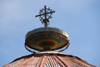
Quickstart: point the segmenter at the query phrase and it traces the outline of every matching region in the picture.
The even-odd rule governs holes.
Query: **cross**
[[[43,24],[44,22],[45,27],[48,27],[47,21],[48,23],[49,19],[49,18],[47,18],[48,13],[49,14],[53,15],[51,14],[56,12],[51,10],[49,11],[51,12],[47,12],[47,10],[46,6],[43,7],[45,8],[39,11],[45,10],[44,11],[44,13],[42,15],[40,12],[40,15],[36,15],[35,17],[40,17],[41,18],[40,21],[42,19]],[[44,19],[40,16],[45,16],[45,19]],[[50,17],[51,19],[51,16],[49,16]]]

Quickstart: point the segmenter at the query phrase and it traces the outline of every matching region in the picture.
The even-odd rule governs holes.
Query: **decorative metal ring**
[[[70,43],[69,43],[66,45],[67,47],[57,52],[61,52],[65,50],[69,47]]]
[[[26,43],[25,46],[26,50],[30,51],[29,52],[36,53],[35,51],[31,51],[32,50],[28,49]]]

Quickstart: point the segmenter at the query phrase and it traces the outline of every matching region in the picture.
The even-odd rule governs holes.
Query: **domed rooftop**
[[[72,55],[64,54],[59,52],[51,51],[46,51],[44,52],[40,52],[33,54],[25,56],[19,58],[14,60],[14,61],[7,65],[3,66],[4,67],[97,67],[95,66],[90,64],[83,60],[78,57]]]
[[[34,50],[41,51],[36,53],[35,52],[33,54],[21,57],[17,59],[16,59],[12,62],[2,67],[95,67],[95,66],[90,64],[83,60],[75,56],[62,53],[59,53],[62,51],[68,48],[69,44],[69,38],[68,34],[64,31],[60,29],[52,27],[48,27],[49,18],[51,18],[51,14],[55,12],[56,11],[53,11],[48,8],[47,9],[45,5],[44,8],[44,9],[40,10],[40,15],[36,15],[36,17],[40,16],[40,21],[41,19],[41,22],[45,24],[45,27],[38,28],[31,31],[27,33],[25,40],[25,48],[29,51],[34,52],[32,51],[27,48],[28,47],[32,49],[36,49]],[[52,50],[56,50],[64,47],[66,48],[59,51],[59,52],[54,51]],[[43,10],[44,10],[45,13],[43,13]],[[49,14],[50,14],[50,16],[46,15]],[[41,17],[43,15],[45,16]],[[45,19],[42,18],[45,17]],[[45,11],[48,10],[47,12]],[[42,13],[44,14],[41,14]]]

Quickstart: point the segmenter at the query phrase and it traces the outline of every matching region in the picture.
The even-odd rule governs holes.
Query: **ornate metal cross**
[[[39,17],[41,22],[44,23],[45,28],[46,27],[48,27],[49,23],[49,19],[52,18],[52,16],[51,18],[52,13],[56,12],[51,10],[53,9],[48,8],[47,9],[45,5],[43,10],[43,8],[42,8],[39,13],[40,14],[35,16],[35,17]]]

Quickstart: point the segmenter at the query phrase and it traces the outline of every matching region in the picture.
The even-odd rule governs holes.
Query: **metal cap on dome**
[[[68,34],[64,31],[60,29],[52,27],[48,27],[49,19],[52,18],[52,16],[51,18],[52,13],[56,12],[51,10],[53,9],[48,8],[47,9],[45,5],[44,8],[41,9],[38,16],[37,14],[35,17],[39,17],[41,22],[44,23],[45,27],[38,28],[31,31],[27,33],[25,41],[25,47],[27,50],[33,52],[29,49],[28,48],[34,49],[38,51],[50,51],[57,50],[61,48],[66,47],[58,52],[60,52],[63,51],[68,48],[69,44],[69,38]]]

